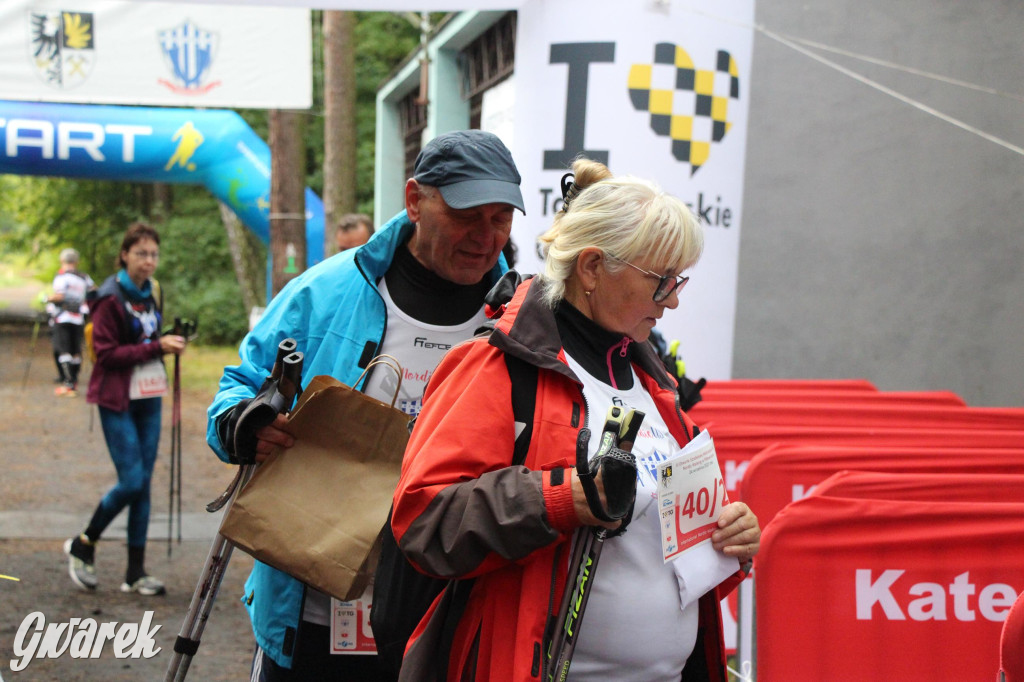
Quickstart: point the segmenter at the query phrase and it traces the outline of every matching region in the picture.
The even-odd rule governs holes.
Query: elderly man
[[[238,416],[271,370],[279,341],[291,336],[305,355],[302,383],[324,373],[352,386],[370,359],[383,352],[397,357],[406,371],[397,405],[413,416],[419,412],[426,381],[446,348],[470,337],[484,319],[483,298],[506,268],[500,255],[510,235],[514,209],[524,210],[519,173],[507,148],[495,135],[474,130],[442,134],[424,146],[405,185],[405,210],[379,229],[367,243],[322,262],[288,284],[269,305],[264,316],[240,346],[240,365],[226,367],[220,390],[209,409],[208,442],[221,459],[237,463],[249,454],[232,452],[233,430]],[[250,614],[257,643],[252,679],[270,682],[286,680],[387,680],[393,677],[382,669],[375,656],[330,655],[330,597],[258,561],[246,584],[244,600]],[[289,448],[295,441],[282,430],[283,415],[257,433],[256,462],[277,447]],[[393,374],[372,371],[360,389],[373,397],[390,400],[395,390]],[[430,343],[414,342],[426,336]]]

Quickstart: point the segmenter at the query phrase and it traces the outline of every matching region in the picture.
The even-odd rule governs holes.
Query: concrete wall
[[[984,93],[819,50],[815,52],[897,92],[1018,147],[1015,151],[955,126],[830,68],[759,32],[755,38],[739,281],[734,358],[734,377],[865,377],[884,390],[954,390],[972,405],[1024,405],[1024,152],[1024,4],[1018,0],[871,0],[813,3],[761,1],[757,5],[757,22],[766,29],[1017,95],[1013,97]]]

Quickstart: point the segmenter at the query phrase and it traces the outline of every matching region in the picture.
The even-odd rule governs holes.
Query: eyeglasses
[[[659,275],[655,273],[639,267],[623,259],[617,257],[610,254],[605,254],[612,259],[621,262],[650,277],[658,279],[658,284],[652,297],[655,302],[662,302],[674,291],[681,290],[689,280],[688,276]]]
[[[128,254],[143,260],[149,259],[158,260],[161,254],[157,251],[130,251]]]

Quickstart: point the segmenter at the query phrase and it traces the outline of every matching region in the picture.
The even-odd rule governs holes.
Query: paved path
[[[65,539],[82,531],[83,517],[81,513],[52,510],[30,511],[22,510],[0,511],[0,539]],[[222,514],[188,512],[181,515],[179,525],[178,516],[174,517],[171,537],[176,540],[180,534],[183,541],[212,541],[218,530]],[[163,541],[168,537],[168,513],[153,513],[151,517],[148,537],[153,541]],[[121,537],[126,536],[126,517],[121,513],[109,527],[107,535]]]
[[[19,580],[0,579],[0,674],[6,682],[144,682],[162,680],[219,523],[220,514],[206,514],[204,505],[219,495],[232,479],[235,468],[218,461],[205,444],[205,409],[212,396],[184,393],[182,404],[182,543],[167,544],[167,517],[169,490],[170,401],[165,401],[163,433],[152,485],[152,516],[146,562],[148,571],[166,581],[168,595],[151,598],[119,592],[126,564],[124,512],[113,522],[97,548],[96,565],[100,586],[95,592],[82,592],[72,585],[62,547],[64,539],[81,531],[100,498],[116,479],[95,411],[81,396],[72,399],[53,395],[56,371],[45,326],[33,344],[30,324],[0,323],[0,574]],[[42,611],[48,624],[70,623],[74,619],[92,618],[98,622],[139,623],[151,611],[152,625],[160,627],[154,638],[161,652],[151,659],[118,659],[109,645],[98,659],[73,659],[67,654],[56,659],[33,660],[23,672],[13,672],[9,666],[19,628],[31,613]],[[231,560],[187,679],[199,682],[247,680],[254,643],[247,615],[239,600],[253,559],[237,550]]]

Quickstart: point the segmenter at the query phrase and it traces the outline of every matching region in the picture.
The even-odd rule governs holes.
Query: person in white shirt
[[[79,254],[74,248],[66,248],[60,252],[60,268],[53,281],[53,294],[47,298],[48,310],[51,316],[53,350],[61,380],[55,391],[56,395],[75,397],[77,393],[78,376],[81,370],[85,317],[88,312],[87,296],[95,290],[95,284],[89,275],[78,270]]]

